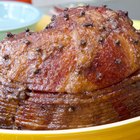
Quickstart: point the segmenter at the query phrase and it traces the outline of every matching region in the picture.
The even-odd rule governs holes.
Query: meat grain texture
[[[127,14],[127,12],[119,11],[114,11],[105,7],[82,6],[80,7],[70,9],[66,9],[57,16],[52,16],[52,22],[43,31],[34,33],[28,30],[26,32],[15,35],[8,33],[6,38],[0,44],[0,124],[0,128],[15,129],[45,130],[66,129],[92,126],[110,123],[135,117],[140,115],[140,41],[140,34],[133,28],[132,23]]]

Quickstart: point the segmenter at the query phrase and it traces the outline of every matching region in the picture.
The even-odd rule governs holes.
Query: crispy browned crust
[[[51,24],[44,30],[38,33],[34,33],[27,31],[18,35],[14,35],[8,34],[7,38],[4,41],[0,42],[0,128],[24,129],[41,130],[75,128],[92,126],[114,122],[134,117],[140,115],[140,76],[139,72],[140,66],[140,36],[132,26],[132,21],[128,18],[127,14],[121,11],[114,11],[104,7],[100,7],[82,6],[84,7],[73,8],[63,12],[53,20]]]

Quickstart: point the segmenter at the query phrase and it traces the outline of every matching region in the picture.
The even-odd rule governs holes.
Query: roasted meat
[[[0,43],[0,84],[1,88],[0,93],[0,128],[43,130],[52,129],[63,129],[83,127],[99,125],[118,121],[134,117],[140,115],[140,34],[132,27],[133,23],[129,18],[127,12],[119,11],[114,11],[103,6],[100,7],[86,6],[69,9],[65,9],[57,16],[53,16],[52,21],[43,31],[35,33],[27,30],[23,33],[16,35],[8,33],[6,38]]]

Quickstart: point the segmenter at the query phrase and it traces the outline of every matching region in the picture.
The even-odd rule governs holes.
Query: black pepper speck
[[[64,47],[64,45],[60,44],[58,47],[59,50],[62,50]]]
[[[19,93],[18,98],[20,100],[25,100],[29,98],[29,96],[25,93],[27,92],[22,91],[24,92]]]
[[[42,49],[40,48],[36,48],[36,51],[40,53],[42,52]]]
[[[116,60],[115,58],[115,64],[121,64],[121,59],[117,58]]]
[[[30,32],[30,30],[31,29],[27,28],[26,27],[25,32]]]
[[[75,107],[74,106],[71,106],[68,108],[68,112],[74,112],[75,111]]]
[[[43,105],[41,105],[40,109],[41,107],[41,110],[45,111],[46,109],[47,108]]]
[[[77,68],[75,71],[76,76],[77,75],[80,75],[82,72],[80,68]]]
[[[140,40],[134,40],[134,44],[137,45],[138,45],[139,41]]]
[[[50,24],[45,27],[45,29],[50,29],[54,27],[54,22],[51,22]]]
[[[99,43],[103,43],[104,42],[104,38],[102,37],[100,37],[98,41]]]
[[[84,23],[83,26],[86,27],[93,27],[93,23]]]
[[[124,11],[125,16],[128,16],[128,11]]]
[[[102,73],[98,72],[96,74],[96,79],[98,80],[102,80],[103,76]]]
[[[102,24],[99,28],[100,31],[105,30],[107,28],[103,25]]]
[[[51,21],[54,21],[56,19],[56,15],[52,15]]]
[[[136,33],[139,34],[140,34],[140,30],[136,30]]]
[[[39,74],[41,70],[42,69],[36,69],[34,72],[34,74]]]
[[[108,6],[106,5],[102,5],[100,6],[106,8]]]
[[[31,92],[33,91],[28,88],[26,88],[25,91],[26,92],[30,93]]]
[[[89,4],[88,5],[87,3],[86,8],[89,8]]]
[[[23,43],[27,45],[29,45],[31,42],[28,40],[24,40]]]
[[[81,46],[85,46],[87,42],[85,41],[87,40],[81,40],[80,43]]]
[[[14,36],[11,32],[9,32],[5,35],[9,38],[10,38]]]
[[[132,27],[133,23],[133,22],[130,18],[129,22]]]
[[[65,13],[64,12],[64,16],[63,16],[66,21],[69,20],[69,14]]]
[[[22,128],[23,127],[19,126],[18,125],[17,130],[22,130]]]
[[[3,58],[5,60],[9,60],[10,59],[9,55],[4,55]]]
[[[81,11],[80,13],[80,17],[85,16],[85,11]]]
[[[68,11],[70,9],[66,7],[64,10],[64,11]]]
[[[117,46],[120,46],[120,40],[116,40],[115,43]]]
[[[15,122],[15,116],[12,116],[12,121]]]
[[[49,29],[50,27],[48,24],[45,28],[45,29]]]

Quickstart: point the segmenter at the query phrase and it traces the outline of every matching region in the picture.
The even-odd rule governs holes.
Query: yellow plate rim
[[[0,133],[5,134],[23,134],[21,135],[26,134],[35,134],[33,135],[38,134],[36,135],[41,134],[54,134],[52,135],[61,134],[70,134],[75,133],[88,132],[100,130],[112,128],[121,126],[126,125],[140,121],[140,116],[138,117],[137,117],[129,119],[122,121],[117,122],[103,125],[90,127],[84,128],[69,129],[65,130],[67,129],[63,130],[12,130],[0,129]]]

